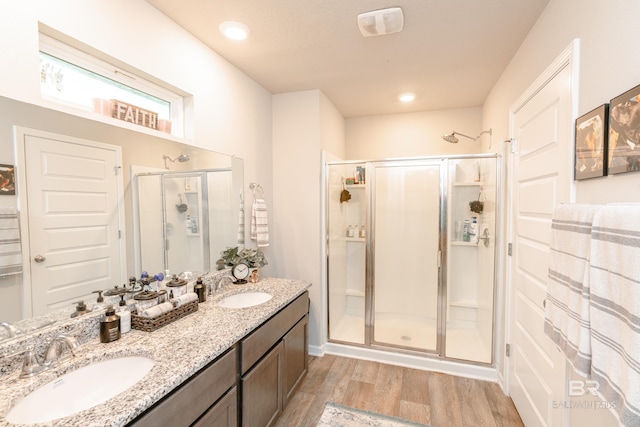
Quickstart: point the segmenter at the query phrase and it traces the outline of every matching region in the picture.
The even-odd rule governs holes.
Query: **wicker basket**
[[[198,300],[196,300],[185,304],[170,311],[155,318],[148,318],[139,316],[134,312],[131,317],[131,324],[132,328],[148,332],[152,332],[181,318],[198,310]]]

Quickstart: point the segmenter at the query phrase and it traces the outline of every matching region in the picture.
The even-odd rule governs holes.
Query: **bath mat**
[[[430,427],[423,424],[417,423],[399,418],[375,413],[344,406],[331,402],[325,404],[325,408],[316,427]]]

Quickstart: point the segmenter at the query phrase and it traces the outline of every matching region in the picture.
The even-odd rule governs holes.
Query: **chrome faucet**
[[[226,275],[222,275],[218,280],[213,283],[212,290],[212,294],[214,294],[224,289],[224,285],[223,283],[224,279],[229,279],[232,283],[233,281],[233,277]]]
[[[54,362],[61,362],[76,356],[74,351],[79,345],[77,340],[75,337],[64,335],[59,335],[51,341],[45,355],[43,365],[48,367]],[[69,352],[65,356],[61,356],[63,353],[65,348],[69,348]]]

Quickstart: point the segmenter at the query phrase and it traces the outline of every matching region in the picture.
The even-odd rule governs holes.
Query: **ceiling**
[[[550,0],[220,0],[146,0],[273,94],[314,89],[320,89],[346,118],[373,115],[472,107],[480,106],[537,19]],[[357,24],[357,14],[390,7],[401,7],[404,14],[404,30],[398,33],[369,37],[362,37]],[[239,21],[251,27],[251,36],[242,42],[226,40],[218,30],[219,23],[227,20]],[[402,104],[397,97],[404,92],[415,92],[416,100],[409,104]]]

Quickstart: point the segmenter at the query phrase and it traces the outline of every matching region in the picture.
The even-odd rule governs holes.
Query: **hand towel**
[[[595,213],[599,211],[601,205],[561,204],[554,211],[551,227],[551,241],[544,332],[558,347],[563,352],[578,374],[584,377],[589,377],[591,365],[591,352],[589,306],[590,291],[589,266],[592,224]]]
[[[267,206],[265,200],[260,198],[255,198],[252,207],[251,230],[251,239],[256,241],[256,245],[259,247],[264,247],[269,246],[269,232],[268,227]]]
[[[597,382],[597,393],[611,405],[622,426],[640,426],[640,204],[611,204],[606,206],[595,216],[593,225],[590,272],[591,276],[591,298],[590,302],[592,357],[591,378]]]
[[[172,302],[164,302],[166,303],[159,304],[148,308],[142,311],[140,314],[141,317],[150,318],[155,318],[160,316],[174,309]]]
[[[188,292],[172,300],[173,301],[176,308],[196,300],[198,300],[198,298],[197,294],[192,292]]]
[[[22,272],[22,263],[20,233],[18,219],[18,213],[16,207],[0,207],[0,277],[18,274]]]
[[[237,245],[245,245],[245,219],[244,202],[242,194],[240,194],[239,216],[238,220],[238,224]]]

